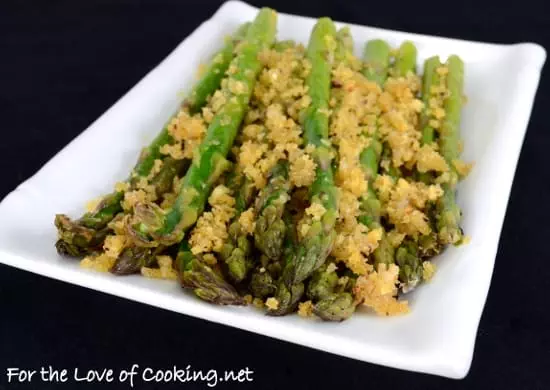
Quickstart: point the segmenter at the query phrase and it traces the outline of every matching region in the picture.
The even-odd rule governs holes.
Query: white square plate
[[[427,56],[438,54],[444,58],[453,53],[460,55],[466,63],[465,92],[469,100],[463,111],[462,132],[464,140],[464,160],[477,162],[469,178],[460,184],[458,199],[464,213],[463,228],[472,239],[470,244],[459,248],[450,248],[437,260],[438,272],[433,281],[408,295],[413,311],[406,316],[385,319],[361,312],[342,324],[304,320],[294,315],[281,318],[268,317],[251,308],[211,306],[183,292],[176,283],[152,280],[138,276],[118,277],[81,269],[77,262],[57,256],[54,246],[56,233],[53,223],[55,213],[64,212],[76,217],[81,214],[87,200],[109,192],[116,181],[123,180],[133,165],[142,146],[151,140],[178,106],[182,90],[186,90],[192,82],[197,66],[211,55],[241,22],[254,19],[257,9],[241,2],[229,1],[176,48],[171,54],[103,115],[44,166],[41,170],[5,198],[0,205],[0,261],[9,265],[61,280],[174,311],[361,360],[404,369],[460,378],[467,374],[472,360],[476,332],[488,290],[512,181],[546,53],[540,46],[533,44],[499,45],[432,37],[351,25],[358,55],[367,40],[382,37],[395,46],[407,39],[417,44],[420,65]],[[293,39],[306,44],[315,19],[279,14],[279,39]]]

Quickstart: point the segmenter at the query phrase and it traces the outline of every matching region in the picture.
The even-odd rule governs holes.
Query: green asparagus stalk
[[[185,239],[180,245],[176,259],[176,265],[182,287],[192,290],[195,295],[205,301],[216,304],[225,305],[245,305],[245,301],[237,292],[232,285],[225,281],[221,274],[200,260],[200,258],[192,254],[188,243]]]
[[[417,58],[417,50],[414,44],[410,41],[406,41],[401,44],[396,56],[394,65],[392,69],[396,77],[405,77],[410,72],[415,73]]]
[[[326,264],[314,271],[311,277],[307,286],[306,293],[307,297],[311,300],[315,302],[319,301],[327,297],[333,293],[338,283],[339,278],[335,271],[328,272]]]
[[[277,284],[277,289],[275,297],[279,303],[278,308],[274,310],[268,309],[267,315],[278,316],[285,315],[295,310],[304,293],[305,289],[304,283],[292,284],[290,281],[293,275],[293,260],[298,242],[297,234],[294,221],[289,212],[285,211],[283,215],[283,219],[287,227],[283,248],[283,272]]]
[[[73,221],[65,215],[57,214],[55,221],[59,236],[56,246],[60,254],[75,256],[83,256],[100,250],[104,239],[108,232],[107,224],[122,210],[121,202],[124,197],[124,192],[116,191],[104,197],[94,211],[84,214],[80,219]],[[208,97],[219,88],[222,78],[232,59],[236,44],[243,39],[248,29],[248,24],[244,24],[238,29],[233,38],[229,40],[219,53],[215,55],[203,77],[198,81],[190,95],[183,104],[192,113],[198,112],[206,103]],[[185,164],[165,157],[160,151],[163,146],[174,142],[166,125],[156,138],[142,152],[129,178],[129,182],[133,188],[139,179],[148,176],[157,159],[163,160],[166,168],[162,169],[162,174],[156,178],[160,183],[156,187],[158,196],[167,191],[161,184],[170,181],[179,170],[177,166]]]
[[[381,221],[381,204],[372,186],[378,175],[378,170],[383,148],[377,127],[374,133],[371,137],[369,145],[362,152],[360,156],[360,160],[362,168],[369,185],[367,192],[363,197],[361,201],[361,208],[362,214],[358,220],[370,229],[382,228]],[[372,40],[367,43],[364,52],[365,67],[363,73],[367,79],[376,83],[382,88],[388,76],[390,61],[390,47],[384,40]],[[375,264],[390,264],[394,262],[394,250],[384,233],[378,247],[373,254]]]
[[[345,291],[345,286],[340,290],[338,274],[334,270],[329,270],[327,266],[323,266],[314,272],[308,284],[306,295],[315,303],[313,310],[314,314],[326,321],[342,321],[350,317],[355,310],[356,304],[352,296],[349,291]]]
[[[251,292],[254,297],[261,298],[263,299],[274,295],[277,291],[277,286],[276,282],[270,272],[268,272],[265,268],[261,267],[259,269],[255,270],[252,274],[249,286]]]
[[[206,135],[198,150],[197,155],[182,182],[178,196],[172,208],[166,212],[153,204],[136,205],[134,217],[127,226],[129,234],[138,246],[155,246],[159,244],[170,245],[181,241],[185,233],[196,221],[203,210],[213,184],[229,164],[226,157],[233,143],[247,108],[261,64],[258,55],[263,49],[270,47],[274,40],[276,27],[276,12],[264,7],[248,29],[245,40],[241,43],[237,56],[233,61],[236,71],[228,77],[227,85],[224,89],[227,101],[216,115],[208,128]]]
[[[438,141],[441,155],[445,158],[451,171],[451,180],[443,185],[444,195],[438,200],[438,218],[437,225],[439,237],[443,244],[459,244],[463,235],[459,225],[461,215],[461,211],[456,202],[456,184],[458,181],[458,174],[454,165],[454,161],[460,157],[460,136],[459,132],[461,109],[462,108],[464,75],[464,65],[462,61],[458,56],[453,55],[448,58],[447,63],[448,70],[447,79],[447,86],[448,96],[444,101],[445,118],[440,129]]]
[[[110,272],[116,275],[128,275],[136,273],[139,273],[142,267],[148,267],[153,264],[157,255],[161,253],[163,247],[150,248],[140,247],[130,247],[123,250],[109,271]]]
[[[73,221],[65,215],[61,214],[56,215],[55,224],[58,230],[59,239],[56,243],[56,248],[60,254],[74,256],[84,256],[100,250],[104,240],[110,231],[108,224],[122,211],[121,202],[124,196],[124,192],[113,192],[102,199],[100,203],[93,212],[88,212],[78,220]],[[154,188],[158,198],[171,189],[173,178],[187,166],[187,160],[176,160],[167,156],[163,161],[160,171],[149,181]],[[142,153],[142,157],[136,166],[130,182],[135,185],[137,179],[148,175],[151,167],[144,166],[143,162],[149,160],[149,154]]]
[[[257,218],[254,236],[256,247],[270,259],[275,260],[281,256],[283,241],[285,237],[286,230],[286,226],[282,218],[286,203],[290,198],[289,194],[290,188],[288,161],[284,160],[280,160],[274,167],[271,172],[269,181],[267,185],[262,191],[256,202],[255,206]]]
[[[396,261],[399,266],[399,279],[401,283],[401,288],[404,293],[412,291],[422,279],[422,271],[423,273],[422,261],[419,254],[418,244],[411,240],[407,240],[396,250]]]
[[[304,137],[307,144],[314,146],[313,158],[317,165],[315,179],[310,189],[310,198],[311,204],[320,204],[326,210],[320,220],[313,222],[305,237],[301,241],[297,248],[293,258],[291,280],[292,285],[296,285],[302,282],[316,269],[324,263],[332,247],[335,236],[334,226],[337,214],[337,190],[334,183],[331,159],[331,147],[328,135],[328,104],[330,92],[331,72],[331,62],[334,52],[334,45],[330,45],[335,38],[336,31],[333,22],[327,18],[321,18],[314,27],[307,50],[307,57],[311,64],[311,69],[306,81],[311,102],[304,115]]]
[[[363,73],[367,79],[373,81],[382,87],[387,79],[390,62],[390,46],[385,41],[377,39],[369,41],[365,46],[364,55],[365,64],[364,65]]]
[[[429,103],[431,96],[431,90],[432,86],[439,86],[440,82],[440,77],[437,70],[441,65],[440,59],[437,55],[426,60],[424,64],[424,70],[422,86],[422,100],[424,104],[424,109],[421,116],[421,122],[422,136],[421,140],[423,145],[429,145],[435,141],[435,133],[434,128],[430,126],[429,121],[431,116],[429,114],[430,108]]]
[[[214,56],[204,73],[204,74],[196,84],[186,100],[184,104],[192,114],[199,112],[206,104],[209,96],[218,89],[225,74],[234,56],[235,49],[238,43],[245,38],[251,23],[245,23],[240,26],[232,37],[227,40],[223,48]]]
[[[348,26],[345,26],[337,31],[336,36],[336,43],[335,58],[336,62],[349,63],[353,54],[353,47],[354,45],[350,30]]]
[[[244,175],[240,174],[232,180],[239,183],[237,190],[236,203],[236,214],[228,229],[229,238],[222,248],[221,256],[227,265],[227,271],[232,280],[238,283],[245,279],[252,265],[252,261],[250,258],[250,254],[252,247],[246,232],[243,231],[239,221],[240,214],[246,210],[252,202],[255,191],[254,183]]]
[[[334,293],[330,294],[315,304],[313,308],[313,313],[325,321],[343,321],[352,316],[356,308],[356,303],[352,294],[348,292],[341,292],[339,293]]]

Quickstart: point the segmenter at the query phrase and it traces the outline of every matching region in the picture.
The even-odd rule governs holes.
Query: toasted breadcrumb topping
[[[401,301],[396,298],[398,281],[399,267],[394,264],[388,265],[384,264],[380,264],[377,270],[373,270],[367,275],[359,276],[354,287],[354,291],[356,298],[364,305],[370,308],[380,315],[389,316],[409,313],[408,301]]]
[[[105,254],[101,254],[97,256],[88,256],[80,261],[80,266],[84,268],[91,269],[95,271],[102,272],[108,272],[113,266],[117,258],[114,258]]]
[[[253,209],[252,207],[242,213],[239,217],[239,221],[238,221],[240,225],[242,230],[247,234],[251,234],[254,232],[255,226],[255,218],[254,207]]]
[[[274,297],[270,297],[266,299],[265,305],[266,307],[271,310],[277,310],[279,307],[279,301]]]
[[[389,196],[384,197],[385,210],[391,223],[395,225],[398,232],[407,234],[413,237],[420,235],[426,235],[430,233],[431,229],[426,215],[423,211],[428,201],[434,201],[443,195],[443,191],[439,185],[433,185],[427,186],[423,183],[410,181],[400,178],[397,182],[389,191]],[[381,192],[387,189],[383,188]]]
[[[141,274],[146,277],[150,278],[172,280],[178,280],[177,272],[175,270],[174,271],[172,257],[164,255],[162,256],[158,256],[156,257],[159,268],[141,267]]]
[[[116,259],[129,242],[128,237],[124,235],[108,235],[105,239],[103,246],[104,251],[106,256]]]
[[[218,185],[212,192],[207,203],[211,206],[211,210],[203,213],[199,218],[194,229],[192,230],[189,241],[191,248],[191,253],[196,254],[212,252],[220,252],[224,242],[228,239],[227,224],[235,214],[235,200],[231,195],[231,191],[223,185]]]
[[[152,202],[156,200],[156,194],[149,192],[144,191],[146,190],[140,189],[129,191],[125,192],[123,201],[121,203],[122,207],[125,211],[129,211],[133,209],[137,203],[143,203]]]
[[[304,302],[300,302],[298,306],[298,315],[305,318],[314,316],[313,315],[313,304],[311,300],[309,300]]]
[[[322,204],[318,202],[314,202],[305,211],[306,215],[311,216],[312,221],[320,221],[323,215],[325,214],[326,210]]]
[[[289,176],[292,185],[298,187],[311,185],[315,177],[315,170],[316,166],[308,150],[302,148],[302,129],[299,123],[300,112],[311,104],[304,81],[309,69],[309,65],[305,59],[303,46],[290,46],[283,51],[271,50],[261,51],[260,58],[264,67],[255,86],[251,102],[251,107],[246,116],[242,137],[242,143],[238,156],[238,165],[244,174],[253,181],[256,188],[261,189],[266,186],[268,173],[279,160],[288,160],[290,164]]]

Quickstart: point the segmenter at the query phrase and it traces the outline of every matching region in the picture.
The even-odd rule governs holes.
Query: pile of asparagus
[[[336,234],[335,226],[338,216],[339,193],[334,178],[334,148],[330,141],[329,130],[330,116],[325,113],[330,107],[333,61],[346,61],[346,53],[353,52],[348,29],[337,30],[331,19],[321,17],[313,29],[305,55],[311,66],[305,82],[311,102],[302,114],[303,149],[307,147],[316,165],[314,182],[307,192],[294,191],[290,186],[288,161],[281,160],[271,169],[265,188],[258,192],[249,178],[236,170],[231,151],[240,129],[262,66],[259,56],[262,51],[275,47],[284,50],[285,42],[276,42],[276,12],[266,8],[260,10],[255,20],[240,27],[212,61],[182,105],[189,114],[200,113],[213,94],[222,87],[224,79],[241,83],[244,87],[239,93],[225,88],[226,102],[214,116],[193,159],[176,159],[160,152],[163,146],[175,144],[166,126],[143,152],[128,179],[126,189],[104,196],[97,207],[75,221],[60,213],[55,219],[59,238],[55,246],[60,254],[78,257],[94,255],[102,251],[104,240],[113,230],[113,222],[121,221],[130,240],[110,270],[115,275],[134,274],[144,267],[155,267],[157,255],[171,255],[182,286],[210,303],[241,305],[246,303],[245,296],[250,295],[258,299],[275,298],[277,303],[267,309],[270,315],[283,315],[295,311],[300,302],[311,301],[313,313],[324,320],[340,321],[351,316],[361,302],[354,294],[354,284],[357,277],[352,271],[333,262],[330,257]],[[433,127],[429,110],[431,89],[440,85],[440,58],[434,57],[425,61],[422,88],[425,107],[420,119],[421,143],[435,144],[451,169],[453,179],[442,184],[444,194],[430,206],[429,221],[435,234],[414,239],[407,236],[396,249],[385,234],[390,227],[383,213],[378,193],[371,184],[361,198],[361,216],[357,219],[369,229],[382,229],[383,235],[368,262],[375,267],[380,264],[396,264],[399,268],[400,292],[408,292],[422,280],[423,261],[437,254],[447,245],[461,243],[462,233],[459,225],[461,212],[455,201],[456,185],[460,176],[454,167],[460,153],[459,122],[462,103],[463,63],[457,56],[450,56],[447,62],[448,73],[445,78],[447,94],[444,98],[445,119],[437,132]],[[214,186],[222,182],[231,189],[236,201],[236,213],[228,227],[228,236],[215,266],[192,252],[186,233],[193,227],[207,206],[207,200]],[[382,88],[388,77],[404,77],[416,71],[416,47],[408,41],[395,52],[383,40],[373,40],[366,43],[361,73]],[[437,178],[432,172],[409,171],[398,167],[380,167],[381,159],[391,152],[380,133],[375,131],[359,159],[367,182],[372,183],[381,172],[395,178],[404,177],[430,184]],[[164,209],[154,202],[137,204],[130,212],[123,210],[122,203],[126,191],[134,189],[140,180],[146,179],[160,199],[171,190],[175,177],[181,178],[176,198],[170,208]],[[304,237],[298,236],[295,207],[319,204],[325,211],[320,219],[314,220]],[[256,216],[254,233],[248,236],[240,226],[239,215],[252,206]],[[162,160],[161,170],[151,175],[156,160]]]

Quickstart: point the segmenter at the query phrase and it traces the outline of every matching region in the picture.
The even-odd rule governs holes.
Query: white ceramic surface
[[[174,283],[146,279],[139,276],[118,277],[80,269],[77,262],[58,257],[53,244],[57,236],[52,222],[56,213],[65,212],[75,217],[81,214],[86,201],[111,190],[115,182],[123,180],[133,165],[141,147],[154,137],[169,116],[176,110],[181,94],[192,82],[196,67],[211,55],[238,24],[255,16],[257,9],[241,2],[232,1],[225,4],[207,21],[181,43],[171,54],[85,131],[60,152],[37,173],[5,198],[0,205],[0,262],[43,275],[163,308],[364,361],[460,379],[466,375],[471,364],[477,328],[488,291],[500,234],[515,170],[546,53],[540,46],[533,44],[497,45],[426,36],[351,25],[358,55],[367,39],[384,38],[395,46],[404,40],[411,40],[417,45],[420,65],[426,57],[437,54],[444,58],[453,53],[460,55],[466,63],[465,92],[469,100],[463,111],[462,132],[464,140],[464,160],[477,162],[474,171],[459,187],[458,201],[464,212],[463,228],[472,238],[470,245],[450,249],[437,259],[438,272],[433,281],[408,296],[413,309],[410,315],[393,318],[382,318],[359,312],[351,320],[338,324],[304,320],[294,316],[279,318],[267,317],[252,308],[219,307],[208,305],[185,293]],[[315,20],[311,18],[279,14],[279,39],[295,39],[305,44]],[[89,153],[94,148],[102,153]],[[112,142],[102,142],[108,136]]]

